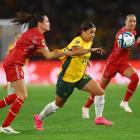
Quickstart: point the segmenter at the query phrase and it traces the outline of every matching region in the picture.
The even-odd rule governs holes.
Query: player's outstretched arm
[[[105,50],[104,50],[101,48],[91,48],[91,52],[101,54],[101,55],[105,54]]]
[[[95,54],[95,52],[100,54],[104,54],[106,52],[101,48],[97,48],[85,49],[78,47],[73,47],[70,52],[71,54],[71,56],[76,56],[85,54],[90,52],[94,52]],[[67,50],[67,52],[68,52],[68,51]]]
[[[51,52],[47,49],[43,48],[39,49],[38,48],[37,52],[42,55],[47,59],[54,59],[64,56],[72,56],[72,55],[71,51],[64,52],[56,51]]]

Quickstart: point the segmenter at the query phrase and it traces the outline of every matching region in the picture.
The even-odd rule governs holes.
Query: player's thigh
[[[105,65],[101,79],[101,84],[104,84],[105,86],[108,85],[109,81],[110,83],[111,78],[115,76],[118,71],[118,67],[110,63],[109,63]]]
[[[75,88],[75,84],[74,83],[70,83],[62,80],[62,79],[59,78],[56,85],[56,95],[64,100],[64,101],[68,99],[73,92],[74,88]]]
[[[136,72],[136,69],[132,66],[129,64],[125,64],[127,65],[122,66],[122,71],[120,73],[126,77],[128,77],[129,78],[132,74]]]
[[[22,69],[22,65],[16,64],[15,65],[13,64],[14,65],[4,66],[5,74],[6,72],[6,77],[7,81],[9,81],[10,82],[19,80],[24,79],[24,73]]]
[[[14,89],[18,97],[19,96],[21,98],[25,99],[27,96],[28,95],[26,86],[24,80],[25,79],[20,79],[22,80],[19,80],[11,82],[11,85]]]
[[[104,91],[101,87],[97,82],[96,80],[92,79],[89,81],[88,82],[88,83],[81,89],[88,92],[92,95],[103,95],[104,93]]]

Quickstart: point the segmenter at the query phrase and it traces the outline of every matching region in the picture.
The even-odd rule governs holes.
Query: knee
[[[99,91],[95,93],[94,91],[92,92],[91,93],[91,97],[97,96],[101,96],[105,94],[105,91],[102,89],[100,90]]]
[[[27,97],[27,95],[18,95],[17,97],[19,98],[23,101],[25,101]]]
[[[68,99],[64,99],[58,96],[56,96],[55,103],[59,108],[62,108],[67,100]]]
[[[26,99],[28,96],[29,95],[24,95],[23,98],[25,101]]]
[[[104,95],[105,94],[105,90],[103,89],[102,88],[98,94],[99,95]]]
[[[61,103],[56,103],[58,102],[55,103],[57,107],[58,106],[60,108],[61,108],[65,105]]]

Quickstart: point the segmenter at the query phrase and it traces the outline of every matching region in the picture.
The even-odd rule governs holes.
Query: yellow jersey
[[[85,72],[86,67],[88,63],[89,59],[91,55],[91,53],[87,53],[85,54],[71,57],[67,57],[62,66],[62,71],[61,69],[60,76],[63,78],[61,79],[67,82],[74,83],[80,80],[83,76]],[[82,39],[82,37],[78,36],[76,37],[72,40],[72,41],[67,47],[68,51],[69,50],[73,47],[75,46],[78,47],[85,49],[90,49],[92,45],[93,41],[87,42]]]

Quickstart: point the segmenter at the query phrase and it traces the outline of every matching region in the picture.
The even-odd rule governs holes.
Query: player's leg
[[[12,88],[10,81],[7,86],[7,94],[9,95],[15,93],[15,91],[13,87]]]
[[[98,83],[93,79],[92,80],[89,76],[87,77],[83,77],[82,81],[81,79],[77,87],[80,89],[81,89],[88,92],[88,93],[92,93],[90,94],[100,97],[96,99],[96,96],[95,99],[95,106],[99,106],[97,107],[101,109],[100,110],[96,110],[95,108],[96,117],[95,120],[98,118],[98,123],[96,123],[96,120],[95,122],[96,124],[111,125],[112,125],[112,122],[105,119],[102,115],[103,110],[104,106],[104,101],[105,103],[104,96],[104,91]]]
[[[47,118],[48,117],[52,114],[56,112],[60,107],[61,109],[69,97],[72,93],[74,89],[74,84],[69,83],[62,80],[60,82],[59,79],[57,83],[56,94],[57,94],[55,100],[52,102],[46,105],[44,109],[42,110],[40,114],[38,114],[34,115],[34,120],[35,126],[37,130],[43,130],[43,125],[42,123],[43,119]]]
[[[84,85],[86,86],[82,89],[86,91],[91,91],[89,92],[93,95],[95,95],[95,101],[94,99],[95,109],[96,118],[95,116],[95,122],[98,126],[99,124],[106,125],[110,125],[114,124],[110,121],[104,118],[102,113],[104,108],[105,99],[104,98],[104,91],[96,81],[92,79],[93,80],[89,81],[87,85]],[[91,87],[93,88],[90,88]]]
[[[98,117],[99,119],[101,115],[102,116],[104,108],[105,98],[104,94],[103,96],[95,96],[94,102],[96,115],[95,123],[98,124]],[[107,78],[103,77],[101,79],[100,85],[102,89],[105,89],[109,83],[109,82],[111,78]]]
[[[18,96],[14,93],[12,94],[11,94],[7,96],[1,100],[0,101],[0,109],[9,105],[13,103],[17,97]]]
[[[27,96],[27,92],[25,84],[23,79],[21,80],[19,80],[11,82],[11,84],[15,91],[17,96],[13,103],[12,103],[6,118],[3,122],[1,127],[1,131],[2,129],[4,133],[5,130],[5,133],[20,133],[18,132],[13,130],[10,126],[13,121],[17,115],[23,103]]]
[[[82,108],[82,117],[85,119],[89,119],[89,110],[90,106],[94,103],[95,95],[91,94],[90,95],[88,99]],[[106,78],[102,76],[101,80],[100,85],[103,89],[105,89],[109,83],[110,79],[111,78]]]
[[[139,79],[138,75],[135,69],[135,68],[130,65],[126,65],[126,69],[125,67],[121,70],[123,71],[120,71],[121,74],[130,79],[130,83],[129,83],[124,97],[122,103],[121,101],[120,107],[122,107],[126,112],[130,112],[131,113],[132,111],[128,104],[128,102],[131,97],[136,89],[137,85],[138,85]]]
[[[104,68],[102,77],[100,82],[100,86],[105,90],[105,89],[109,83],[109,82],[112,76],[113,77],[116,73],[116,67],[115,67],[108,63],[108,64],[105,65]],[[88,119],[89,117],[89,109],[90,107],[94,102],[95,95],[90,94],[89,98],[88,99],[82,108],[82,117]],[[96,106],[95,107],[96,109]]]
[[[107,66],[106,64],[103,72],[103,75],[101,79],[100,86],[103,88],[101,89],[105,89],[109,83],[112,77],[114,77],[117,71],[117,70],[116,66],[113,65],[108,63]],[[104,97],[105,96],[96,96],[95,99],[95,104],[94,102],[95,106],[95,111],[97,112],[96,115],[95,123],[98,124],[100,124],[100,120],[101,122],[99,115],[103,113],[104,106],[99,105],[105,100]],[[98,120],[99,118],[99,122]]]
[[[6,90],[8,95],[15,93],[14,89],[12,88],[10,82],[6,82],[8,83],[3,86],[4,90]]]
[[[52,114],[56,112],[59,108],[63,106],[66,100],[63,100],[61,97],[57,96],[56,95],[55,101],[51,102],[44,107],[44,109],[39,113],[41,114],[38,114],[34,115],[34,122],[36,130],[40,130],[38,131],[44,130],[43,125],[43,121],[42,123],[43,119],[44,119],[48,117]]]

